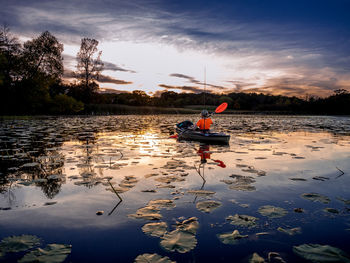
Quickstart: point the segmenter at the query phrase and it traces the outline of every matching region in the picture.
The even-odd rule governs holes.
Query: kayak
[[[193,140],[202,142],[213,143],[224,144],[228,144],[231,136],[223,133],[209,132],[202,132],[198,130],[194,130],[190,127],[193,127],[193,123],[189,121],[183,121],[185,122],[178,123],[176,126],[176,130],[178,134],[178,137],[181,141],[181,139],[186,140]]]

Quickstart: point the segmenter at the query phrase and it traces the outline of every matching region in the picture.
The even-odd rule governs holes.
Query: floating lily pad
[[[316,176],[311,179],[322,181],[325,181],[330,179],[330,178],[322,176]]]
[[[135,214],[130,214],[127,216],[139,219],[156,220],[157,220],[163,217],[161,216],[163,215],[159,214],[159,209],[155,206],[147,206],[137,210]]]
[[[261,206],[258,210],[261,215],[266,216],[270,218],[280,218],[286,215],[288,212],[284,209],[280,207],[276,207],[269,205],[265,205],[267,206]]]
[[[269,252],[268,255],[268,262],[271,263],[286,263],[286,261],[282,258],[280,254],[276,252]]]
[[[218,237],[221,242],[225,244],[236,244],[238,243],[240,239],[246,238],[249,236],[247,235],[240,235],[240,234],[238,230],[235,230],[231,233],[229,233],[219,234]]]
[[[166,232],[167,230],[167,226],[166,222],[158,222],[156,223],[150,223],[146,224],[142,227],[142,231],[146,234],[152,236],[159,237],[163,236]]]
[[[255,179],[253,177],[249,176],[245,176],[234,174],[230,176],[231,178],[235,179],[231,185],[229,187],[230,189],[240,191],[254,191],[256,190],[255,186],[250,185],[255,182]]]
[[[289,178],[290,180],[297,181],[306,181],[308,180],[304,178],[300,178],[297,177],[293,178]]]
[[[350,259],[347,254],[343,251],[337,248],[328,245],[312,244],[304,244],[302,245],[293,247],[293,252],[297,254],[298,256],[316,263],[322,263],[337,262],[350,263]]]
[[[204,212],[209,213],[211,212],[222,205],[221,202],[211,200],[209,201],[205,201],[199,202],[196,204],[196,208],[201,211]]]
[[[303,213],[304,211],[304,209],[300,208],[294,208],[293,212],[294,211],[296,213]]]
[[[22,165],[21,167],[24,168],[29,168],[27,169],[38,167],[39,165],[39,163],[35,162],[31,163],[27,163]]]
[[[320,202],[326,204],[328,204],[330,201],[330,199],[326,196],[315,193],[305,193],[301,195],[302,198],[315,202]]]
[[[173,182],[178,182],[185,181],[185,179],[181,177],[177,176],[163,176],[165,177],[160,177],[155,179],[155,181],[157,181],[163,183],[169,184]]]
[[[48,244],[46,248],[43,249],[39,248],[30,252],[23,257],[23,258],[18,261],[20,263],[38,262],[49,263],[62,263],[71,252],[71,245],[57,244]]]
[[[43,205],[45,206],[48,206],[56,204],[58,202],[52,201],[54,202],[47,202]]]
[[[11,252],[18,252],[25,251],[34,247],[40,245],[40,240],[38,237],[31,235],[22,235],[20,236],[13,236],[7,237],[1,240],[0,244],[0,248],[1,252],[6,252],[4,253]]]
[[[195,235],[189,232],[177,229],[169,233],[167,233],[163,236],[161,241],[160,244],[165,250],[173,252],[185,253],[190,251],[190,250],[194,249],[197,243],[197,239],[196,239]]]
[[[253,253],[252,257],[250,258],[249,263],[263,263],[265,262],[264,258],[263,258],[256,253]]]
[[[154,206],[160,209],[164,208],[169,209],[174,208],[176,206],[174,202],[171,200],[163,199],[159,199],[157,200],[152,200],[147,204],[150,206]]]
[[[176,230],[177,229],[184,231],[189,232],[193,234],[196,234],[196,232],[199,226],[198,219],[196,217],[192,217],[187,219],[181,222],[177,222]]]
[[[337,209],[331,208],[325,208],[322,210],[329,213],[338,214],[339,214],[339,211]]]
[[[245,215],[243,215],[235,214],[234,216],[230,215],[231,216],[226,217],[226,220],[230,221],[230,224],[238,226],[247,227],[251,228],[256,226],[256,221],[259,219],[253,216]]]
[[[177,263],[174,261],[172,261],[168,258],[170,257],[163,257],[155,253],[156,254],[150,254],[147,253],[140,255],[136,257],[135,262],[136,263]]]
[[[277,230],[283,233],[290,235],[300,234],[301,233],[301,229],[300,227],[292,228],[285,228],[287,229],[280,227],[278,227]]]
[[[337,199],[342,202],[346,205],[350,205],[350,200],[339,197]]]
[[[158,192],[154,189],[144,189],[146,190],[141,190],[141,192],[150,193],[154,193]]]
[[[195,195],[200,195],[204,196],[211,195],[215,194],[215,192],[206,190],[191,190],[187,191],[187,193]]]
[[[254,191],[256,190],[255,186],[254,186],[247,184],[235,184],[237,185],[232,185],[229,187],[231,190],[244,191]]]

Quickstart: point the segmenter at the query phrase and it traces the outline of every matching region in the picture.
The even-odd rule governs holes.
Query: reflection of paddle
[[[223,168],[226,168],[226,166],[224,162],[220,160],[212,160],[217,163],[219,164],[217,165]]]

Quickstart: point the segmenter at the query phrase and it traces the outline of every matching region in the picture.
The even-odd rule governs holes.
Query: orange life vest
[[[213,122],[210,118],[205,118],[207,119],[201,119],[197,122],[197,126],[202,130],[206,130],[210,129],[210,125],[214,123]]]

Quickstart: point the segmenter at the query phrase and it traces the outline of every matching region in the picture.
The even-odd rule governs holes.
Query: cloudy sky
[[[86,37],[98,39],[105,67],[99,86],[106,88],[129,91],[136,90],[143,90],[151,94],[167,90],[190,92],[202,92],[205,80],[207,84],[207,90],[222,93],[237,91],[252,91],[275,94],[304,96],[308,95],[327,96],[338,88],[350,89],[350,0],[216,0],[211,1],[201,0],[131,0],[127,1],[115,0],[94,1],[90,0],[0,0],[0,22],[8,24],[13,32],[23,41],[36,36],[47,29],[58,38],[64,45],[65,68],[68,76],[70,70],[74,70],[76,65],[75,56],[79,49],[81,38]]]

